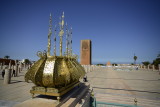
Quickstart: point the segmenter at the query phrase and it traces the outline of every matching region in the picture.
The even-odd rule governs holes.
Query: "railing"
[[[136,105],[137,104],[133,105],[124,104],[112,103],[104,102],[96,101],[96,98],[93,98],[92,96],[91,100],[92,104],[91,102],[91,107],[141,107]]]

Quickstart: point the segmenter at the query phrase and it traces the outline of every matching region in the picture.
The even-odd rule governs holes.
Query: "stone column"
[[[94,71],[94,65],[92,65],[92,71]]]
[[[14,69],[14,65],[11,66],[12,72]]]
[[[20,73],[22,70],[22,62],[21,61],[19,66],[20,68]]]
[[[89,72],[91,72],[91,65],[87,65],[89,66]]]
[[[20,65],[18,65],[18,73],[20,73],[21,72],[20,67]]]
[[[92,72],[92,65],[90,65],[90,72]]]
[[[95,71],[95,65],[93,65],[93,71]]]
[[[146,69],[146,66],[144,64],[144,69]]]
[[[84,68],[86,73],[87,73],[87,69],[86,65],[83,65]]]
[[[3,66],[2,69],[5,69],[6,67],[5,62],[3,62]]]
[[[148,71],[150,69],[150,65],[148,65]]]
[[[4,84],[10,84],[11,80],[11,69],[8,68],[8,70],[6,67],[5,71],[4,80]]]
[[[87,64],[86,66],[86,68],[87,74],[89,72],[89,68]]]
[[[155,66],[153,64],[152,66],[152,70],[154,71],[155,70]]]
[[[28,69],[30,69],[30,64],[28,64]]]
[[[26,64],[24,62],[24,69],[26,69]]]
[[[11,70],[11,59],[10,61],[7,69]]]
[[[17,62],[14,67],[16,77],[19,75],[18,68]]]
[[[22,72],[20,70],[20,65],[18,65],[18,73]]]
[[[0,64],[0,70],[4,69],[3,68],[3,66],[1,62]]]

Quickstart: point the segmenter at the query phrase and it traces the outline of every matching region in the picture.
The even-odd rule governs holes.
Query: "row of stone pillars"
[[[151,70],[156,71],[155,66],[156,65],[149,65],[147,66],[143,65],[138,66],[142,69],[147,70]],[[158,66],[158,71],[160,71],[160,63]]]
[[[108,70],[106,69],[114,67],[116,66],[108,67],[107,66],[105,67],[93,65],[83,65],[81,66],[85,69],[86,73],[93,71],[97,70],[95,71]],[[138,68],[147,70],[151,70],[156,71],[155,66],[153,65],[148,65],[147,67],[143,65],[140,65],[136,67],[138,67]],[[159,63],[158,70],[159,72],[160,70],[160,65]],[[135,66],[132,66],[132,68],[135,68]],[[122,66],[117,66],[120,67],[124,67]]]
[[[20,72],[22,72],[22,70],[27,68],[28,69],[32,66],[30,65],[22,65],[22,63],[19,64],[15,63],[15,65],[11,65],[11,61],[9,64],[10,65],[3,65],[1,62],[0,67],[0,71],[2,71],[2,76],[4,79],[4,84],[10,84],[11,82],[11,80],[12,76],[17,77],[18,77]]]
[[[94,65],[82,65],[82,66],[85,70],[86,73],[94,71],[99,71],[106,70],[107,67],[105,67]]]

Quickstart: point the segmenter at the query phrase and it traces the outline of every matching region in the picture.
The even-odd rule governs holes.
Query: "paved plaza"
[[[93,86],[94,93],[94,97],[95,95],[97,101],[112,103],[128,104],[133,105],[134,103],[134,99],[136,98],[138,106],[151,107],[160,107],[160,76],[158,72],[158,71],[137,70],[127,71],[116,71],[112,69],[104,68],[106,69],[101,69],[87,73],[88,80],[91,85],[92,88]],[[14,105],[15,104],[22,102],[26,100],[31,99],[31,95],[29,91],[34,84],[30,83],[26,83],[24,80],[24,76],[27,70],[23,70],[19,75],[18,77],[12,77],[11,82],[11,84],[5,85],[3,83],[3,79],[1,74],[0,77],[0,106],[5,107],[10,107]]]
[[[26,70],[23,70],[19,75],[18,77],[12,77],[11,80],[11,84],[5,85],[4,83],[3,85],[3,80],[1,72],[0,75],[1,73],[0,78],[0,106],[9,107],[10,107],[15,104],[19,103],[31,98],[31,94],[29,92],[31,88],[34,84],[32,83],[26,83],[24,80],[24,76],[26,72]]]
[[[135,97],[138,102],[137,104],[140,106],[149,107],[160,107],[160,76],[158,72],[158,71],[137,70],[127,71],[117,71],[110,69],[102,69],[102,70],[91,72],[90,72],[87,74],[89,82],[93,88],[94,90],[95,96],[97,101],[112,103],[128,104],[132,105],[135,103],[134,102]]]

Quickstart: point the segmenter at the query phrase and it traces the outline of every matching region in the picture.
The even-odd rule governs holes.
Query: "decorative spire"
[[[68,55],[71,56],[72,56],[72,28],[68,30],[68,35],[67,40],[68,38],[67,42],[68,48]]]
[[[66,53],[67,57],[69,53],[69,47],[68,49],[69,43],[69,35],[68,26],[66,22]]]
[[[48,48],[47,52],[47,56],[50,56],[51,44],[51,39],[50,38],[52,34],[52,17],[50,12],[49,26],[48,41],[48,44],[47,48]]]
[[[56,56],[56,34],[57,28],[55,24],[54,33],[54,56]]]
[[[64,30],[63,31],[64,27],[64,11],[60,19],[60,24],[59,22],[60,26],[60,30],[59,34],[60,38],[60,56],[62,56],[62,46],[63,42],[62,44],[63,40]]]
[[[72,56],[72,28],[71,26],[70,33],[70,53]]]

